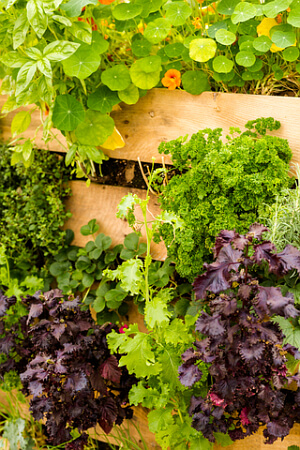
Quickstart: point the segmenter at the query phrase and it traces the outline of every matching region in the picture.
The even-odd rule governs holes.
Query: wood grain
[[[153,156],[159,164],[163,160],[157,149],[160,142],[174,139],[181,135],[190,135],[206,127],[214,128],[219,127],[223,128],[223,139],[227,135],[231,126],[244,129],[244,124],[249,120],[261,117],[273,117],[281,122],[282,126],[275,134],[288,140],[293,152],[293,162],[300,162],[300,98],[241,94],[205,92],[198,96],[194,96],[183,91],[169,91],[165,89],[153,89],[135,105],[126,105],[122,103],[119,110],[111,114],[126,143],[125,147],[119,150],[105,152],[110,156],[119,159],[135,160],[139,157],[142,161],[151,162]],[[10,125],[15,111],[0,120],[0,126],[4,140],[10,140]],[[37,134],[37,145],[41,148],[45,148],[55,151],[63,151],[56,141],[45,144],[42,139],[42,129]],[[31,126],[24,134],[25,138],[32,137],[34,132],[40,121],[38,112],[33,112]],[[54,134],[65,144],[65,139],[58,130],[53,130]],[[0,108],[4,104],[5,96],[0,97]],[[171,163],[170,156],[165,156],[165,163]],[[29,109],[29,107],[20,109]]]
[[[128,225],[126,221],[116,218],[117,207],[123,197],[129,193],[135,194],[144,199],[146,195],[145,190],[110,186],[104,186],[92,183],[88,188],[84,181],[72,181],[70,184],[73,194],[66,202],[66,208],[72,213],[72,217],[65,223],[64,227],[72,229],[75,234],[74,244],[83,247],[92,238],[89,236],[82,236],[80,232],[80,228],[88,223],[88,221],[95,218],[100,226],[99,233],[103,233],[111,237],[113,241],[112,245],[123,243],[125,236],[133,231]],[[159,244],[151,243],[151,254],[153,259],[162,261],[166,259],[167,255],[167,251],[163,241]],[[149,207],[149,211],[156,217],[160,212],[156,197],[151,196]],[[136,216],[139,221],[143,220],[140,207],[136,207]],[[142,234],[141,242],[146,242],[144,226],[141,230]],[[152,220],[153,218],[149,212],[148,219]]]

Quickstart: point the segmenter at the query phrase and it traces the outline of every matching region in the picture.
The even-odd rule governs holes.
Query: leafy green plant
[[[66,211],[63,201],[70,194],[70,190],[67,186],[68,172],[56,155],[45,151],[35,151],[35,159],[30,167],[26,169],[19,162],[11,168],[10,162],[12,150],[4,145],[0,145],[0,199],[1,203],[0,220],[0,242],[5,245],[7,257],[11,259],[11,263],[16,270],[27,270],[34,274],[34,267],[42,268],[50,255],[54,255],[63,246],[67,233],[60,228],[71,214]],[[18,278],[16,272],[14,278]]]
[[[265,134],[267,130],[279,129],[280,123],[271,118],[253,120],[246,124],[247,131],[242,133],[237,129],[231,129],[232,136],[227,136],[227,142],[221,143],[221,129],[205,129],[193,135],[189,141],[181,137],[173,141],[160,144],[159,151],[171,155],[175,167],[179,172],[163,187],[160,202],[163,210],[178,215],[185,225],[174,234],[171,226],[165,223],[161,228],[161,234],[167,246],[169,255],[176,263],[176,269],[180,275],[186,277],[191,281],[201,271],[204,261],[212,260],[211,251],[216,234],[222,229],[234,229],[241,233],[257,220],[259,206],[263,203],[268,204],[273,203],[278,192],[291,185],[292,181],[288,176],[289,164],[292,154],[286,140]]]
[[[194,338],[192,331],[196,316],[187,315],[184,320],[174,314],[174,310],[171,306],[171,302],[176,302],[172,288],[168,287],[157,288],[151,282],[150,270],[151,265],[150,244],[154,234],[162,221],[168,221],[176,229],[182,227],[182,222],[173,214],[163,214],[149,224],[146,215],[149,198],[149,194],[144,201],[135,195],[129,194],[123,198],[119,206],[117,217],[126,218],[131,226],[142,224],[135,220],[134,207],[140,207],[143,215],[143,225],[146,231],[147,241],[147,253],[143,262],[136,257],[126,261],[115,270],[105,270],[104,275],[113,280],[119,280],[123,288],[129,291],[134,295],[142,295],[145,300],[144,319],[149,333],[140,332],[136,323],[131,325],[119,335],[113,331],[108,337],[109,348],[113,351],[118,351],[123,355],[120,360],[120,366],[126,366],[129,372],[135,375],[139,380],[138,384],[131,389],[129,396],[130,402],[135,405],[141,404],[150,409],[148,416],[149,430],[155,433],[157,442],[164,449],[172,448],[181,449],[211,449],[210,443],[204,439],[201,432],[196,432],[191,426],[191,419],[188,413],[188,404],[192,395],[207,392],[208,365],[204,363],[199,366],[203,377],[201,383],[196,383],[194,393],[190,392],[180,384],[178,377],[178,367],[180,363],[180,349],[183,349],[187,342],[193,342]],[[151,172],[149,187],[158,173]]]
[[[276,196],[276,200],[273,204],[267,205],[262,205],[259,212],[260,214],[260,220],[268,226],[269,230],[268,237],[275,245],[279,250],[283,250],[284,247],[289,244],[293,245],[298,248],[300,248],[300,236],[299,232],[300,226],[300,190],[299,186],[300,174],[300,169],[298,165],[296,167],[296,175],[297,183],[294,189],[284,189]]]
[[[109,114],[118,103],[134,104],[147,90],[163,85],[169,89],[181,88],[196,95],[206,90],[263,93],[291,90],[297,95],[299,88],[299,7],[296,0],[275,0],[260,4],[255,1],[222,0],[215,3],[208,1],[194,2],[158,0],[150,4],[145,0],[132,0],[125,4],[121,1],[73,0],[31,0],[27,2],[3,0],[0,6],[1,33],[0,42],[2,93],[10,95],[1,112],[6,113],[33,103],[31,110],[17,112],[12,124],[12,134],[17,137],[13,162],[21,161],[26,165],[30,165],[35,137],[19,140],[19,136],[30,126],[32,113],[38,108],[41,112],[41,122],[36,131],[43,126],[45,142],[57,138],[51,129],[53,125],[65,135],[67,142],[66,164],[76,164],[78,176],[86,175],[92,178],[96,175],[94,163],[100,164],[106,157],[102,149],[120,147],[124,145]]]

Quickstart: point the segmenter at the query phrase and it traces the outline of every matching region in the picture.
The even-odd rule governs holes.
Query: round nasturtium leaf
[[[146,57],[139,60],[139,65],[140,69],[144,71],[146,73],[151,73],[156,71],[161,70],[161,60],[160,56],[156,55],[154,55],[152,56]]]
[[[233,65],[234,65],[233,61],[224,56],[217,56],[213,61],[213,70],[219,73],[229,73],[233,69]]]
[[[269,51],[272,45],[272,42],[268,36],[263,36],[263,35],[254,39],[253,43],[252,44],[255,50],[265,53],[265,52]]]
[[[295,61],[298,59],[299,55],[299,49],[296,47],[289,47],[284,50],[282,54],[284,60],[291,62]]]
[[[252,81],[254,78],[254,74],[247,70],[243,72],[242,75],[242,79],[245,81]]]
[[[234,12],[231,19],[233,24],[236,24],[240,22],[244,22],[249,20],[256,16],[256,9],[255,5],[252,4],[247,2],[240,2],[242,3],[238,3],[234,10]]]
[[[294,45],[296,41],[296,36],[294,32],[274,31],[272,34],[271,39],[272,41],[277,47],[284,48]]]
[[[281,12],[286,10],[289,6],[291,2],[290,0],[275,0],[265,4],[262,7],[264,15],[269,18],[274,18]]]
[[[160,42],[167,37],[171,29],[171,22],[168,20],[163,18],[159,18],[149,23],[148,24],[144,32],[144,37],[150,42],[154,44],[156,44]]]
[[[239,49],[244,51],[249,51],[253,52],[254,50],[252,41],[245,41],[240,44],[242,45],[239,45]]]
[[[182,1],[176,1],[171,3],[167,3],[165,6],[166,12],[166,18],[170,21],[172,25],[176,26],[180,26],[185,24],[187,18],[192,14],[192,10],[188,4]]]
[[[130,3],[120,3],[122,4],[118,4],[113,10],[112,13],[115,19],[116,19],[120,21],[124,21],[135,18],[137,16],[141,13],[143,9],[142,5],[138,4]]]
[[[216,33],[218,30],[222,29],[226,30],[228,29],[228,25],[226,21],[221,21],[211,25],[207,30],[207,34],[209,38],[215,39]]]
[[[190,57],[194,60],[198,62],[206,62],[213,58],[216,52],[217,46],[216,42],[212,39],[208,38],[198,38],[200,39],[196,39],[192,40],[189,47],[190,51]]]
[[[62,61],[64,71],[66,75],[71,77],[75,76],[80,79],[84,79],[88,77],[98,69],[101,61],[101,58],[97,52],[89,45],[85,44],[81,44],[81,45],[72,56]]]
[[[152,48],[152,44],[147,40],[143,38],[144,39],[136,39],[136,40],[132,42],[131,46],[132,52],[135,56],[140,57],[144,57],[149,56]]]
[[[253,53],[246,51],[239,51],[235,57],[237,65],[238,64],[245,67],[249,67],[253,65],[255,63],[256,59],[255,55]]]
[[[291,10],[289,14],[287,19],[287,23],[297,28],[299,28],[300,26],[300,5]]]
[[[111,68],[107,69],[101,73],[101,82],[110,88],[113,91],[118,91],[126,89],[131,83],[131,79],[130,76],[129,71],[125,65],[116,65]]]
[[[52,120],[55,127],[60,130],[65,131],[73,131],[85,118],[85,111],[81,103],[77,101],[74,97],[68,94],[56,96],[53,112]]]
[[[260,22],[254,19],[251,19],[245,22],[241,22],[240,26],[239,27],[239,31],[247,35],[256,36],[257,34],[257,27],[260,23]]]
[[[182,83],[184,90],[193,95],[200,95],[202,92],[210,90],[210,86],[208,80],[207,74],[201,71],[193,71],[192,70],[185,72],[182,76]]]
[[[239,2],[239,0],[221,0],[217,7],[217,11],[219,14],[226,15],[232,15],[236,6]]]
[[[79,124],[75,131],[77,139],[81,144],[86,145],[95,146],[99,146],[105,142],[109,136],[113,133],[114,129],[114,122],[112,118],[106,114],[102,114],[96,111],[88,110],[86,113],[85,120]]]
[[[261,59],[256,59],[255,63],[251,66],[250,66],[248,70],[251,72],[256,72],[260,71],[263,65],[263,63]]]
[[[164,50],[165,50],[166,55],[170,58],[179,57],[185,49],[184,45],[183,44],[178,42],[179,43],[175,43],[167,45]]]
[[[143,69],[145,62],[144,60],[148,58],[144,58],[134,62],[130,69],[130,73],[132,81],[136,87],[147,90],[153,88],[159,83],[160,79],[160,73],[162,69],[160,65],[158,70],[151,72],[145,72]]]
[[[137,103],[137,102],[139,99],[139,89],[133,84],[132,84],[126,89],[118,92],[119,99],[125,103],[130,105],[133,104]]]
[[[92,110],[98,111],[104,114],[111,112],[114,105],[119,103],[119,98],[116,92],[112,91],[106,86],[101,86],[93,93],[89,95],[87,102],[87,106]]]
[[[228,46],[229,45],[233,44],[233,41],[234,43],[236,39],[236,35],[233,33],[224,29],[219,29],[215,34],[215,38],[220,44]]]
[[[135,3],[137,4],[141,4],[143,8],[141,13],[140,14],[141,17],[146,18],[150,15],[148,14],[155,12],[159,10],[163,3],[163,0],[150,0],[144,1],[146,0],[136,0]]]
[[[92,40],[91,45],[95,51],[99,54],[105,53],[108,49],[109,45],[108,41],[104,39],[104,37],[97,31],[93,31],[92,34]]]

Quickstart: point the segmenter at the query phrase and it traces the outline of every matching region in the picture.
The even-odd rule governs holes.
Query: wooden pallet
[[[119,150],[107,151],[108,156],[118,159],[152,162],[153,156],[157,163],[162,163],[162,156],[156,151],[160,142],[175,139],[181,135],[190,135],[204,128],[223,128],[223,140],[231,127],[240,127],[243,131],[245,122],[260,117],[273,117],[281,122],[281,128],[273,134],[287,139],[293,152],[292,163],[300,163],[300,98],[276,97],[204,92],[199,96],[194,96],[182,91],[169,91],[162,89],[153,89],[135,105],[130,106],[123,104],[111,114],[125,141],[125,147]],[[66,224],[67,228],[73,229],[75,233],[75,245],[84,246],[88,239],[80,234],[80,227],[95,217],[100,225],[100,231],[113,237],[113,244],[122,243],[126,234],[132,231],[125,222],[115,217],[117,205],[125,194],[131,192],[143,197],[146,193],[141,190],[91,184],[88,189],[83,181],[73,181],[71,185],[73,195],[67,200],[66,205],[73,215]],[[270,447],[263,444],[262,431],[227,448],[229,450],[266,450]],[[135,418],[150,449],[159,449],[152,434],[148,429],[145,409],[137,408]],[[286,450],[289,445],[300,445],[300,425],[294,427],[290,435],[282,442],[278,441],[272,446],[272,450]],[[5,140],[11,140],[10,127],[14,112],[0,119],[0,129]],[[54,151],[63,151],[55,140],[46,144],[42,139],[42,131],[38,132],[36,141],[37,147]],[[162,260],[166,259],[166,249],[162,243],[158,245],[153,244],[151,250],[153,259]],[[33,112],[30,128],[22,135],[26,138],[32,137],[40,121],[39,113]],[[133,308],[130,313],[131,322],[137,321],[144,330],[142,318]],[[150,209],[153,215],[160,213],[156,197],[151,197]],[[56,130],[52,131],[65,146],[65,138]],[[131,426],[131,433],[139,441],[139,437],[129,421],[124,427]],[[99,438],[98,430],[90,430],[93,436]],[[6,100],[3,95],[0,99],[0,110]],[[164,156],[164,162],[171,164],[170,156]],[[213,450],[221,450],[221,447],[216,445]],[[110,436],[110,442],[115,443],[114,439]],[[30,110],[30,106],[21,109]]]

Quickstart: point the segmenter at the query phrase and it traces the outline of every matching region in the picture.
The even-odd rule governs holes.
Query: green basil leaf
[[[48,58],[48,60],[53,61],[61,61],[66,59],[70,57],[80,46],[80,44],[67,41],[59,40],[55,40],[57,41],[52,42],[45,47],[43,52],[43,56]]]
[[[12,136],[15,136],[19,134],[24,132],[29,126],[31,122],[31,114],[27,111],[19,111],[14,117],[11,124],[11,130]]]
[[[29,23],[27,17],[27,15],[25,11],[21,11],[18,15],[16,20],[15,23],[13,31],[13,46],[14,50],[24,43],[29,27]]]
[[[43,8],[43,2],[40,0],[29,0],[27,3],[26,7],[27,11],[27,17],[30,24],[39,38],[41,38],[45,32],[47,28],[48,24],[48,17],[45,12]]]
[[[75,17],[79,16],[82,10],[82,8],[90,4],[98,5],[98,0],[71,0],[68,2],[60,6],[61,9],[64,10],[69,17]]]
[[[37,64],[32,61],[25,63],[20,69],[18,73],[17,79],[16,92],[16,96],[20,95],[19,94],[25,90],[32,80],[35,74],[37,68]]]

